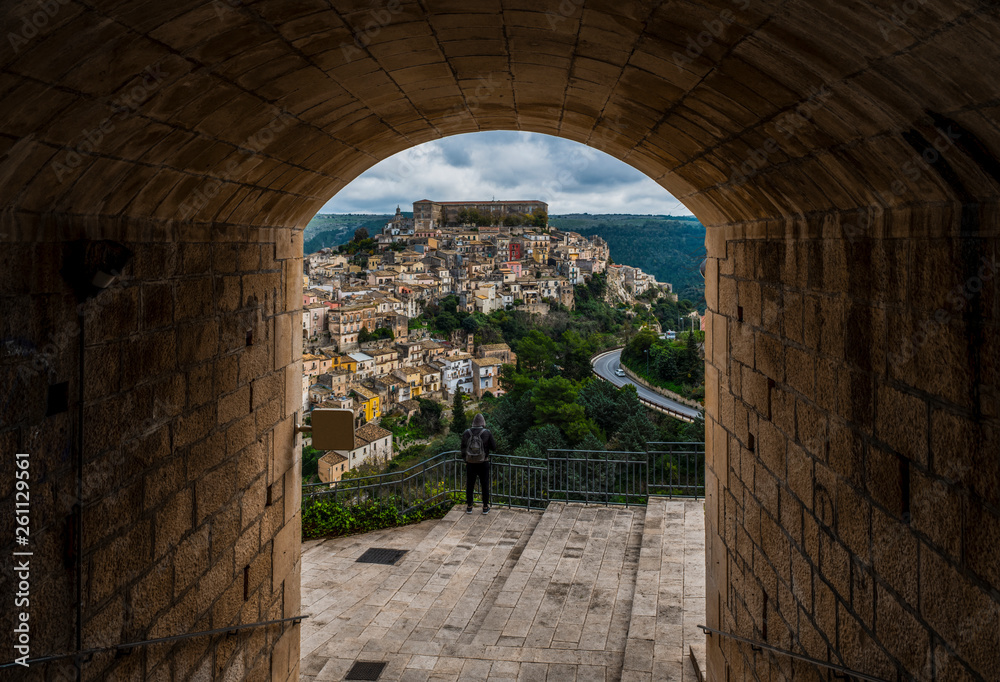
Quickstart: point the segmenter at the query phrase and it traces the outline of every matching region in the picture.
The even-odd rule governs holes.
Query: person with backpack
[[[473,419],[472,426],[462,434],[461,447],[461,452],[466,464],[466,475],[467,479],[466,494],[467,513],[473,513],[473,497],[476,479],[479,479],[483,504],[482,513],[487,515],[490,510],[490,453],[496,449],[496,445],[493,435],[485,426],[485,417],[479,412]]]

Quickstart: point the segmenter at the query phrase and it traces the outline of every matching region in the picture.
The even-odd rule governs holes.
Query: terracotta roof
[[[336,465],[344,462],[348,459],[334,451],[331,451],[321,457],[319,461],[329,465]]]
[[[368,400],[379,397],[376,394],[363,387],[359,386],[355,386],[352,390],[360,396]]]
[[[355,435],[356,441],[362,439],[368,443],[382,439],[392,435],[390,431],[384,429],[370,422],[355,431]]]

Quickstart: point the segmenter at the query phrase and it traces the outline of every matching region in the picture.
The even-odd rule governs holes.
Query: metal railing
[[[299,624],[302,620],[309,618],[309,614],[252,623],[236,625],[208,630],[156,638],[152,639],[85,649],[68,653],[49,655],[27,660],[23,663],[15,662],[0,664],[0,669],[11,668],[25,665],[29,666],[59,660],[63,660],[72,658],[77,665],[88,662],[98,653],[113,651],[119,654],[126,653],[138,647],[160,644],[201,637],[223,634],[232,635],[245,630],[271,626],[291,622],[295,625]]]
[[[844,666],[783,649],[778,648],[774,646],[703,625],[696,626],[709,636],[716,635],[742,643],[750,645],[752,651],[758,652],[764,650],[833,671],[836,678],[854,678],[871,682],[888,682],[887,680],[851,669]]]
[[[649,495],[704,498],[705,474],[704,442],[650,442],[645,452],[551,449],[542,458],[495,454],[491,455],[491,503],[497,506],[536,509],[545,508],[551,500],[609,505],[646,505]],[[318,501],[334,502],[346,507],[379,502],[393,506],[404,515],[453,500],[463,500],[465,489],[464,462],[459,451],[444,451],[405,470],[343,480],[333,483],[316,483],[303,485],[303,507]]]

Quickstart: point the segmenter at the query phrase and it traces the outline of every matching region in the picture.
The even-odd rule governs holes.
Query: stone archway
[[[989,676],[998,663],[1000,488],[997,452],[997,80],[993,75],[1000,23],[991,3],[838,3],[597,1],[491,2],[189,1],[162,4],[52,0],[6,7],[0,110],[4,375],[0,438],[5,450],[32,452],[38,508],[34,538],[41,580],[33,653],[41,655],[297,613],[297,462],[292,431],[299,353],[294,314],[300,303],[302,227],[319,206],[360,172],[397,151],[448,134],[494,129],[541,131],[596,146],[648,174],[687,205],[708,227],[709,625],[882,676]],[[282,634],[183,644],[119,660],[103,653],[88,664],[89,674],[260,676],[282,679],[296,674],[297,629]],[[121,281],[78,312],[69,282],[110,262],[93,240],[119,241],[134,253]],[[769,676],[769,660],[717,638],[710,641],[709,677]],[[83,528],[81,631],[75,627],[76,555],[64,548],[64,529]],[[82,517],[71,513],[82,489]],[[84,477],[74,481],[80,452]]]

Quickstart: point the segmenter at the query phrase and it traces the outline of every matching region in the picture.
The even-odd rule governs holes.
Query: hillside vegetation
[[[304,253],[309,254],[328,247],[334,248],[351,240],[356,229],[364,227],[373,235],[379,233],[392,216],[388,214],[316,214],[304,230]],[[405,213],[407,217],[413,213]]]
[[[550,216],[549,223],[556,228],[580,233],[585,236],[599,235],[609,243],[611,257],[615,262],[637,267],[654,276],[658,281],[671,283],[681,299],[688,299],[700,310],[704,310],[704,283],[699,267],[705,256],[705,227],[692,216],[672,216],[609,214],[571,214]]]

